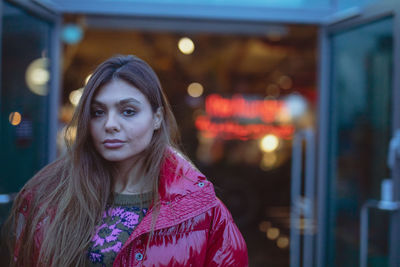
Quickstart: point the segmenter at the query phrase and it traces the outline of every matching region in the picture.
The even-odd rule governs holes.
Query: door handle
[[[390,169],[393,169],[396,160],[400,155],[400,129],[396,130],[394,135],[390,142],[389,146],[388,157],[387,163]]]
[[[291,190],[291,218],[290,222],[291,227],[290,242],[290,266],[295,267],[300,265],[301,238],[299,226],[301,221],[301,217],[303,216],[304,235],[303,242],[304,247],[303,252],[303,267],[309,267],[313,266],[314,237],[313,238],[314,228],[314,220],[315,216],[314,212],[315,178],[315,136],[312,129],[306,129],[299,132],[294,136],[292,149]],[[304,198],[301,193],[303,150],[303,142],[305,142],[305,175]]]
[[[360,267],[367,267],[368,257],[368,237],[369,215],[369,209],[374,208],[381,210],[392,212],[396,212],[400,210],[400,202],[387,201],[369,200],[363,205],[361,209],[360,232]]]
[[[381,186],[381,200],[369,200],[363,205],[361,209],[360,228],[360,267],[367,267],[368,257],[368,237],[369,215],[369,210],[373,208],[384,211],[392,212],[396,212],[400,210],[400,202],[396,201],[393,201],[393,196],[392,179],[383,179]],[[388,167],[393,171],[396,161],[400,155],[400,131],[398,128],[395,132],[389,144],[389,148],[387,162]]]

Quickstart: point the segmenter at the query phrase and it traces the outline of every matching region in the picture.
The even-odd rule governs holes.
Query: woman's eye
[[[102,110],[95,110],[93,111],[92,112],[92,116],[97,117],[99,117],[103,115],[104,113],[104,111]]]
[[[125,109],[124,111],[123,109],[123,114],[126,116],[131,116],[135,114],[136,113],[135,110],[131,109]]]

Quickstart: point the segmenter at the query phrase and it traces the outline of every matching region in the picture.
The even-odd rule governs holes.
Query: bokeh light
[[[265,152],[270,152],[274,151],[278,148],[279,144],[279,138],[276,136],[272,134],[268,134],[261,139],[260,146],[261,150]]]
[[[293,93],[286,96],[284,100],[287,108],[291,117],[295,119],[299,118],[305,114],[308,108],[307,100],[301,95],[297,93]]]
[[[278,83],[281,88],[287,90],[291,88],[292,88],[293,83],[292,79],[288,76],[285,75],[280,77]]]
[[[267,238],[271,240],[274,240],[278,238],[280,233],[280,230],[278,228],[272,227],[267,230]]]
[[[193,97],[198,97],[202,95],[204,90],[203,86],[199,83],[195,82],[189,85],[187,89],[188,94]]]
[[[282,236],[278,238],[277,241],[277,246],[282,249],[284,249],[288,247],[289,245],[289,241],[288,237],[286,237]]]
[[[186,37],[184,37],[179,40],[178,45],[179,50],[184,54],[192,54],[195,48],[195,46],[193,42],[190,38]]]
[[[83,88],[82,88],[75,90],[70,93],[69,95],[69,99],[72,105],[77,106],[79,102],[83,92]]]
[[[40,58],[31,62],[28,67],[26,71],[25,76],[26,83],[29,89],[34,93],[38,95],[44,96],[47,95],[48,91],[48,82],[50,79],[50,74],[48,70],[49,64],[48,59],[46,58]]]
[[[274,166],[277,162],[277,157],[276,153],[272,152],[268,152],[270,153],[265,153],[262,158],[261,163],[261,168],[265,170],[268,170]]]
[[[63,26],[61,37],[62,36],[63,41],[68,44],[76,44],[80,42],[82,40],[83,36],[83,31],[80,25],[70,23]]]
[[[9,116],[9,122],[14,126],[19,125],[21,123],[22,117],[20,113],[18,112],[11,112]]]
[[[259,226],[259,230],[262,232],[267,232],[270,227],[271,227],[271,223],[268,221],[264,221],[260,222]]]

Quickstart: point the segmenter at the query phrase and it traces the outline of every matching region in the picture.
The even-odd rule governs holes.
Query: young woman
[[[11,266],[248,266],[246,245],[228,210],[215,195],[213,185],[191,163],[179,150],[176,145],[178,137],[176,122],[156,75],[149,65],[135,56],[118,56],[107,60],[96,69],[86,86],[72,121],[67,130],[67,135],[76,133],[75,140],[68,144],[68,153],[43,169],[26,184],[16,198],[8,223],[13,254]]]

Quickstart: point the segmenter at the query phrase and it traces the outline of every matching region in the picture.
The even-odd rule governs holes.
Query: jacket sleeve
[[[19,255],[20,250],[23,245],[22,242],[26,229],[26,223],[31,207],[31,202],[33,198],[33,192],[21,192],[22,201],[20,206],[18,206],[18,214],[17,214],[14,232],[13,234],[15,238],[15,245],[13,254],[14,258],[14,262],[17,262]],[[37,262],[39,254],[39,250],[41,241],[40,242],[39,234],[41,234],[41,229],[40,228],[43,223],[44,222],[40,222],[36,227],[34,238],[33,258],[30,262]]]
[[[22,200],[21,204],[18,208],[18,215],[17,213],[13,236],[15,237],[14,259],[14,261],[17,261],[18,255],[22,244],[21,244],[27,216],[28,216],[29,210],[29,206],[30,202],[32,199],[32,193],[30,192],[24,192],[24,191],[20,193]]]
[[[218,198],[218,203],[215,208],[213,221],[211,226],[210,233],[208,240],[206,259],[206,263],[205,266],[234,266],[241,267],[248,266],[248,257],[246,244],[242,235],[234,222],[230,213],[223,203]]]

